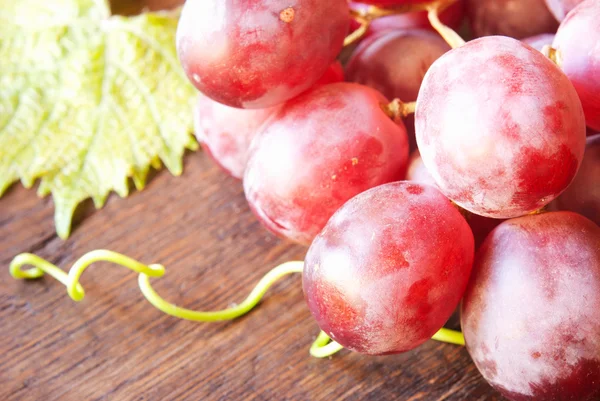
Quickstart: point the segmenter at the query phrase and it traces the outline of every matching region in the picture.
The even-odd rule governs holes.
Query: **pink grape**
[[[494,230],[477,253],[472,276],[462,304],[462,326],[468,350],[476,365],[486,380],[511,401],[551,401],[555,400],[596,401],[600,399],[600,228],[582,216],[568,212],[554,212],[523,217],[505,222]]]
[[[409,4],[413,4],[430,3],[435,0],[361,0],[362,3],[379,6],[384,7],[390,7]]]
[[[588,0],[583,2],[573,10],[561,24],[554,41],[553,46],[559,53],[559,65],[574,85],[582,102],[588,126],[596,131],[600,130],[600,45],[600,2],[596,0]]]
[[[526,43],[535,49],[541,52],[545,45],[552,45],[555,35],[556,34],[551,34],[547,33],[541,34],[529,37],[521,40]]]
[[[183,7],[177,33],[177,47],[180,60],[189,79],[205,95],[219,102],[233,107],[246,108],[266,108],[277,105],[300,94],[314,85],[341,51],[344,39],[348,29],[348,3],[344,0],[269,0],[253,1],[215,0],[188,0]]]
[[[204,150],[222,169],[235,178],[242,179],[247,161],[249,148],[252,140],[264,124],[276,115],[283,106],[277,106],[265,109],[248,110],[229,107],[200,94],[194,110],[195,133]],[[343,69],[340,63],[335,61],[316,84],[320,85],[344,81]]]
[[[600,134],[593,137],[588,137],[586,149],[582,164],[577,175],[567,190],[556,199],[551,206],[559,210],[567,210],[579,213],[600,225]]]
[[[495,35],[503,35],[519,39],[543,33],[554,33],[558,27],[558,23],[546,6],[544,0],[466,0],[466,9],[472,30],[476,37]]]
[[[542,208],[564,191],[574,177],[581,162],[585,146],[585,123],[582,108],[576,92],[566,76],[548,59],[539,52],[514,39],[497,36],[477,39],[447,53],[433,64],[426,75],[420,91],[415,113],[417,141],[423,160],[442,192],[461,207],[479,215],[495,218],[508,218],[517,217]]]
[[[339,207],[355,195],[375,186],[403,179],[406,172],[408,153],[406,131],[401,121],[396,123],[383,111],[382,106],[387,104],[388,100],[375,90],[361,85],[349,83],[337,83],[316,88],[288,102],[278,116],[253,141],[244,181],[245,194],[251,207],[261,222],[274,233],[300,243],[309,244]]]
[[[372,355],[398,353],[413,349],[427,340],[444,325],[457,306],[465,290],[472,267],[474,250],[473,236],[464,218],[438,190],[431,186],[405,182],[397,182],[377,187],[356,196],[339,209],[312,243],[305,260],[303,287],[308,306],[319,325],[330,337],[348,349]]]
[[[546,0],[546,4],[552,13],[557,19],[559,21],[563,21],[567,14],[579,4],[584,0]]]
[[[427,11],[418,11],[392,15],[375,19],[371,22],[365,38],[384,32],[411,29],[423,29],[434,30],[430,23],[427,15]],[[442,11],[439,16],[440,21],[451,28],[458,29],[463,18],[464,14],[464,0],[459,0]],[[364,3],[350,2],[349,4],[351,9],[359,11],[366,11],[370,5]],[[357,30],[360,25],[356,20],[352,18],[350,23],[351,31]]]

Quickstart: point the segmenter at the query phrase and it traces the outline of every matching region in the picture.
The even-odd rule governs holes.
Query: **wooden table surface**
[[[138,288],[135,274],[117,266],[101,263],[93,266],[81,279],[88,296],[79,304],[70,301],[63,286],[50,277],[31,282],[14,281],[8,274],[9,261],[20,252],[33,252],[67,269],[82,254],[97,248],[111,249],[148,263],[162,263],[168,268],[164,278],[153,280],[156,290],[173,303],[195,309],[219,309],[240,301],[269,269],[287,260],[302,260],[306,249],[276,238],[263,229],[247,207],[240,182],[224,175],[201,153],[186,155],[184,176],[176,178],[164,171],[155,175],[144,192],[135,192],[126,200],[111,196],[105,208],[96,212],[88,201],[78,212],[78,223],[70,239],[62,242],[54,232],[52,199],[38,199],[33,191],[16,184],[0,202],[0,393],[0,401],[198,400],[457,400],[500,400],[481,378],[464,348],[430,341],[412,352],[397,356],[369,357],[344,351],[324,361],[309,357],[308,350],[319,330],[304,303],[299,275],[286,278],[273,287],[258,308],[245,317],[229,323],[193,323],[166,316],[146,303]],[[127,0],[114,9],[132,12],[141,1]]]

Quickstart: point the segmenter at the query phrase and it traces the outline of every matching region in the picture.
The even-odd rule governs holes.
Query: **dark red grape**
[[[431,186],[405,182],[397,182],[374,188],[355,197],[338,210],[312,244],[306,257],[303,275],[303,288],[309,308],[323,331],[346,348],[366,354],[386,354],[403,352],[414,348],[426,341],[445,324],[458,304],[466,287],[472,266],[474,249],[473,236],[464,218],[438,190]]]
[[[438,34],[423,30],[407,30],[394,32],[386,32],[367,40],[360,44],[349,61],[346,68],[346,75],[348,80],[366,85],[378,90],[389,99],[398,98],[406,102],[416,100],[424,76],[431,64],[451,48],[446,43]]]
[[[551,206],[555,209],[560,210],[567,210],[579,213],[600,225],[600,134],[593,137],[588,137],[586,149],[582,163],[577,175],[567,190],[556,199]]]
[[[177,34],[177,45],[179,57],[187,76],[199,90],[216,101],[233,107],[246,108],[265,108],[277,105],[300,94],[314,85],[341,51],[345,36],[348,31],[348,3],[344,0],[269,0],[253,1],[215,0],[188,0],[183,7]]]
[[[596,401],[600,399],[600,228],[582,216],[568,212],[554,212],[528,216],[504,222],[494,230],[477,253],[472,276],[462,304],[462,327],[470,355],[486,380],[512,401]]]
[[[557,19],[559,21],[563,21],[567,14],[579,4],[584,0],[545,0],[548,7],[552,13]]]
[[[558,23],[548,9],[544,0],[466,0],[466,10],[475,37],[494,35],[501,35],[513,37],[519,39],[543,33],[554,33],[558,27]]]
[[[496,36],[477,39],[447,53],[433,64],[426,75],[420,91],[415,114],[418,146],[425,164],[443,193],[463,208],[480,215],[496,218],[512,218],[538,210],[548,204],[567,188],[574,177],[581,162],[585,146],[585,123],[582,108],[576,92],[566,76],[544,55],[519,41],[505,37]]]
[[[558,52],[558,62],[561,68],[575,86],[581,100],[585,114],[587,125],[596,131],[600,131],[600,45],[600,1],[594,0],[588,0],[583,2],[573,10],[561,24],[554,41],[553,46]]]
[[[541,34],[529,37],[521,40],[526,43],[535,49],[540,51],[547,45],[552,45],[555,35],[556,34],[551,34],[547,33]]]
[[[383,110],[388,101],[378,92],[365,86],[349,83],[337,83],[316,88],[288,102],[278,116],[256,137],[251,147],[249,160],[244,179],[244,187],[249,204],[261,222],[273,232],[300,243],[309,244],[337,209],[353,196],[375,186],[404,178],[408,156],[407,138],[405,128],[401,122],[395,123]]]

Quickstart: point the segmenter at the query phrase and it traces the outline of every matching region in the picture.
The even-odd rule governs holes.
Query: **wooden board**
[[[80,221],[70,239],[62,242],[54,233],[52,199],[38,199],[33,191],[16,184],[0,202],[0,392],[0,401],[105,400],[134,401],[203,400],[337,400],[470,401],[499,399],[477,372],[464,348],[431,341],[414,351],[399,356],[368,357],[344,351],[325,361],[309,357],[308,348],[319,331],[303,300],[300,276],[288,277],[275,286],[256,310],[235,322],[206,324],[181,321],[164,315],[146,303],[137,286],[136,275],[119,267],[103,263],[94,266],[81,278],[88,296],[78,305],[68,298],[64,287],[50,277],[32,282],[14,281],[7,272],[11,258],[22,252],[33,252],[67,269],[82,254],[97,248],[111,249],[148,263],[162,263],[168,268],[165,278],[154,280],[155,288],[171,302],[193,309],[218,309],[240,301],[269,269],[286,260],[302,260],[306,249],[268,235],[249,211],[239,182],[224,175],[202,153],[187,155],[183,177],[176,178],[163,171],[155,176],[144,191],[124,200],[112,195],[104,209],[95,211],[89,202],[78,211]],[[142,2],[130,0],[115,5],[120,12],[135,12]]]

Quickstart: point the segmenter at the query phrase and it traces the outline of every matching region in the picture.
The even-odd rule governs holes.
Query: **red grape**
[[[382,32],[412,29],[423,29],[434,30],[429,21],[427,11],[413,12],[398,14],[378,18],[372,21],[365,37],[369,37]],[[442,11],[439,16],[440,21],[444,24],[452,28],[457,29],[462,21],[464,14],[464,0],[459,0]],[[370,5],[360,3],[350,2],[350,8],[359,11],[366,11]],[[352,18],[350,24],[352,32],[357,29],[361,25]]]
[[[430,3],[435,0],[361,0],[362,3],[384,7],[390,7],[408,4],[413,4]]]
[[[229,0],[188,0],[183,8],[177,34],[178,54],[186,74],[195,86],[206,95],[221,103],[240,108],[265,108],[276,105],[296,96],[313,86],[340,53],[348,27],[348,17],[349,9],[346,0],[268,0],[244,2]]]
[[[480,215],[496,218],[508,218],[520,216],[542,208],[565,190],[575,176],[585,150],[585,123],[580,101],[572,85],[556,66],[540,52],[514,39],[497,36],[477,39],[447,53],[435,62],[425,76],[417,102],[415,118],[418,144],[424,162],[443,193],[463,208]]]
[[[438,34],[423,30],[407,30],[409,31],[386,32],[367,40],[360,44],[347,64],[346,75],[348,80],[366,85],[378,90],[389,99],[398,98],[406,102],[416,100],[424,76],[431,64],[451,48]]]
[[[584,0],[545,0],[548,7],[552,13],[559,21],[563,21],[567,14],[579,4]]]
[[[472,266],[474,250],[473,236],[464,218],[438,190],[431,186],[405,182],[396,182],[372,189],[355,197],[338,210],[312,244],[306,257],[303,278],[303,287],[308,306],[323,331],[346,348],[366,354],[386,354],[403,352],[416,347],[430,338],[449,318],[458,304],[466,287]]]
[[[248,110],[229,107],[200,94],[194,110],[194,120],[196,136],[207,153],[220,167],[235,178],[242,178],[246,167],[248,152],[251,142],[262,126],[280,110],[282,106],[276,106],[265,109]],[[324,75],[318,80],[317,85],[321,85],[344,81],[343,69],[340,63],[336,61],[328,69]]]
[[[535,49],[540,51],[547,45],[552,45],[555,35],[556,34],[551,34],[547,33],[541,34],[529,37],[521,40],[526,43]]]
[[[561,68],[575,86],[581,100],[585,114],[587,125],[594,130],[600,130],[600,45],[600,2],[595,0],[587,0],[574,9],[561,24],[554,41],[553,46],[559,53],[559,64]]]
[[[582,216],[568,212],[557,212],[523,217],[505,222],[494,230],[477,253],[472,276],[462,304],[462,327],[470,355],[486,380],[509,399],[515,401],[549,401],[553,400],[596,401],[600,399],[600,228]]]
[[[543,33],[554,33],[558,27],[558,23],[546,6],[543,0],[467,0],[466,8],[473,32],[476,37],[495,35],[504,35],[519,39]]]
[[[273,232],[297,242],[308,244],[324,226],[327,221],[340,206],[355,195],[375,186],[404,178],[408,155],[406,131],[402,123],[396,123],[381,109],[388,101],[378,92],[365,86],[349,83],[339,83],[319,87],[288,102],[280,114],[256,137],[251,147],[249,160],[244,179],[244,187],[249,204],[261,222]]]
[[[567,210],[579,213],[600,225],[600,134],[593,137],[588,137],[586,151],[580,168],[570,187],[553,202],[552,207],[561,210]]]

